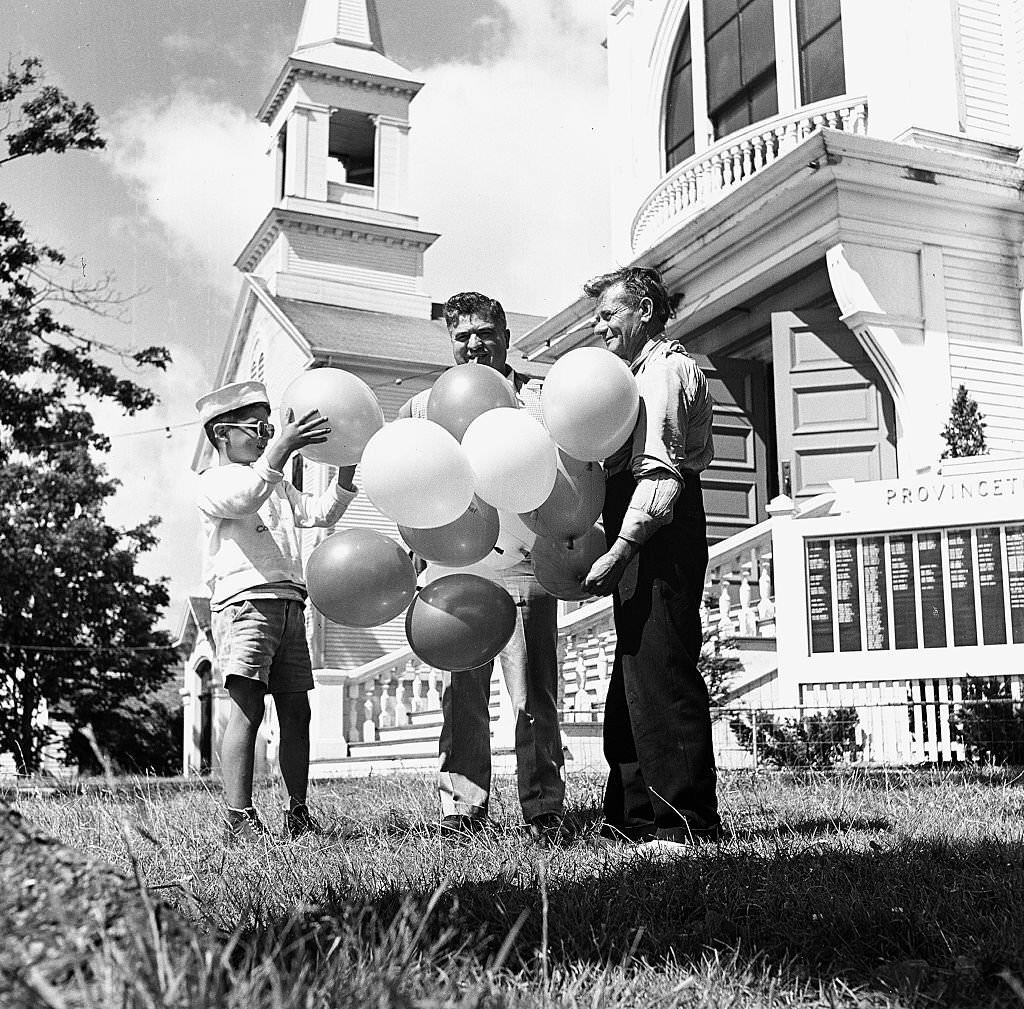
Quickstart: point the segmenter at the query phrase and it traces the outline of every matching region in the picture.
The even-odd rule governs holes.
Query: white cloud
[[[122,528],[134,527],[154,514],[162,519],[156,533],[160,543],[141,558],[136,570],[148,577],[168,576],[171,599],[163,624],[175,630],[187,596],[200,588],[199,521],[192,488],[191,462],[199,429],[197,424],[181,427],[195,416],[194,400],[210,383],[205,365],[188,350],[178,346],[172,348],[174,362],[166,373],[150,371],[137,379],[158,394],[161,401],[150,410],[127,418],[111,403],[89,402],[98,429],[111,436],[111,452],[102,459],[110,472],[122,485],[108,502],[106,513],[109,523]]]
[[[575,297],[584,278],[609,265],[606,87],[603,4],[587,0],[505,0],[507,37],[487,45],[483,63],[435,65],[421,72],[427,84],[412,106],[414,207],[425,226],[443,234],[426,258],[426,289],[438,301],[459,288],[480,288],[501,298],[511,311],[556,311]],[[156,105],[136,104],[108,124],[110,166],[133,187],[141,212],[169,238],[196,280],[226,295],[238,292],[238,278],[231,264],[271,203],[267,132],[244,110],[185,90]],[[140,564],[140,571],[171,576],[172,604],[167,619],[177,621],[185,595],[199,583],[198,524],[187,477],[197,431],[190,427],[167,438],[158,433],[115,439],[109,469],[125,483],[108,512],[113,523],[130,526],[149,513],[162,515],[159,548]],[[151,383],[164,400],[159,407],[130,421],[96,410],[110,432],[157,427],[191,418],[197,389],[209,387],[209,372],[191,352],[175,346],[173,370]]]
[[[268,207],[272,189],[270,159],[265,156],[269,141],[268,130],[239,108],[187,91],[180,91],[160,105],[136,104],[107,123],[109,139],[107,157],[115,172],[129,182],[142,205],[142,210],[170,236],[184,262],[193,264],[195,274],[219,289],[235,292],[239,281],[232,264]]]
[[[607,92],[602,5],[586,0],[554,3],[504,1],[512,31],[496,59],[486,64],[448,64],[422,70],[426,86],[412,105],[413,191],[423,225],[443,234],[426,258],[426,283],[436,301],[461,288],[482,288],[501,298],[509,308],[524,311],[554,311],[575,297],[585,277],[608,265],[608,178],[605,162]]]

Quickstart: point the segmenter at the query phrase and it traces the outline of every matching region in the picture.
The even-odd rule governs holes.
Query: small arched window
[[[726,136],[750,124],[778,114],[773,0],[704,0],[704,35],[708,90],[708,111],[716,139]]]
[[[666,93],[665,128],[666,170],[671,170],[675,165],[694,155],[694,112],[692,70],[692,54],[689,9],[683,19]]]

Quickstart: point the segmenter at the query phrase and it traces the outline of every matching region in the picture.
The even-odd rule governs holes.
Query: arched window
[[[773,0],[704,0],[704,34],[708,89],[708,110],[716,140],[752,123],[775,115],[778,111]]]
[[[665,135],[666,171],[670,169],[693,154],[695,150],[694,139],[694,114],[691,43],[689,9],[684,16],[674,60],[668,81],[665,112]]]
[[[840,0],[797,0],[796,13],[801,85],[801,102],[807,104],[842,94],[846,91],[840,4]]]

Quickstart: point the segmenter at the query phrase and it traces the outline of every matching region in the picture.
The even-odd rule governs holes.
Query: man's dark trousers
[[[699,611],[708,559],[705,517],[699,476],[688,474],[671,523],[658,530],[639,552],[635,591],[629,594],[629,572],[613,597],[617,645],[604,715],[604,752],[610,768],[604,804],[606,822],[634,840],[683,826],[714,829],[719,823],[708,689],[697,667],[703,638]],[[609,477],[603,516],[609,545],[615,541],[636,484],[630,472]]]

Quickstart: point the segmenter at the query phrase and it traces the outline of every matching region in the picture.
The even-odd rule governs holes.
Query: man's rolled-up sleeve
[[[641,408],[634,434],[630,469],[637,483],[625,516],[619,536],[639,546],[647,542],[659,528],[671,522],[675,503],[682,492],[683,475],[679,467],[686,441],[686,415],[683,384],[679,372],[664,361],[653,362],[637,378],[641,399]]]
[[[672,521],[675,503],[681,492],[682,486],[677,476],[661,471],[639,479],[627,509],[619,536],[639,547],[649,540],[659,528]]]

